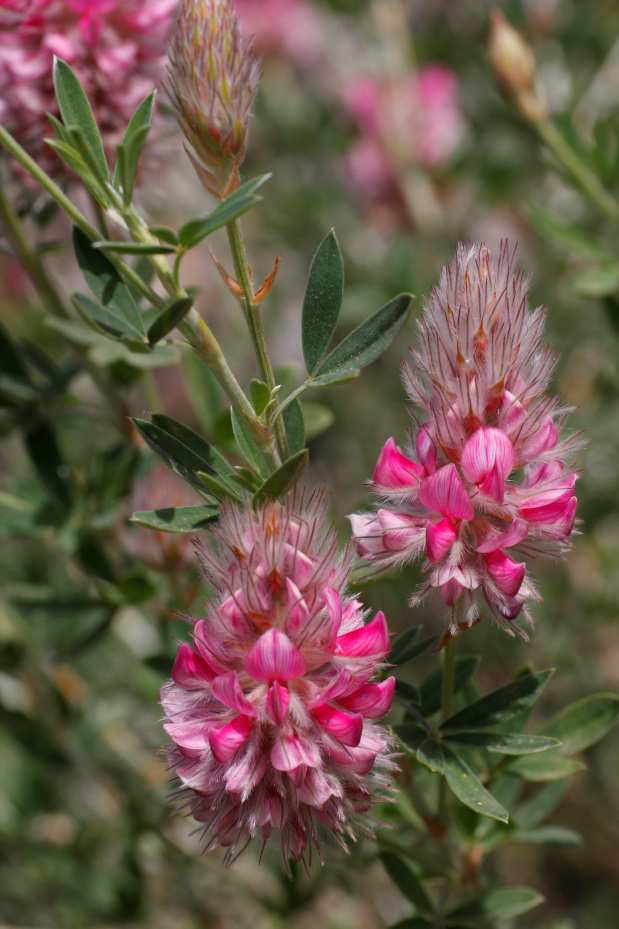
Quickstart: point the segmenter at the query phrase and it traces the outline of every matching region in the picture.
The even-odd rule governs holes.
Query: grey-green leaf
[[[528,912],[542,903],[544,898],[538,891],[527,887],[510,887],[490,890],[486,892],[478,899],[470,903],[462,905],[448,914],[447,925],[470,926],[478,929],[479,925],[494,925],[497,921],[501,921],[513,919]]]
[[[230,412],[232,427],[237,446],[246,463],[259,475],[266,478],[269,474],[269,465],[263,453],[253,437],[247,425],[236,412],[232,407]]]
[[[151,345],[154,345],[166,336],[180,324],[190,311],[193,305],[193,297],[187,297],[170,301],[166,307],[155,320],[148,329],[148,340]]]
[[[619,718],[619,695],[608,691],[588,696],[566,707],[544,727],[545,734],[559,739],[562,753],[568,755],[585,750],[600,740],[616,725]]]
[[[468,764],[448,747],[444,745],[442,746],[444,775],[451,790],[462,803],[478,814],[506,823],[509,821],[509,813],[486,789]]]
[[[379,855],[385,869],[402,894],[417,908],[423,913],[430,913],[434,910],[432,903],[423,886],[417,869],[411,861],[399,855],[385,851]]]
[[[73,304],[84,321],[94,326],[97,330],[115,338],[140,342],[144,342],[144,333],[121,313],[115,303],[106,306],[82,294],[73,294],[72,299]]]
[[[559,747],[560,743],[557,739],[537,735],[519,734],[506,734],[493,732],[457,730],[457,732],[447,733],[443,736],[446,742],[464,745],[474,748],[481,748],[496,753],[508,755],[527,755],[546,751]]]
[[[137,108],[131,118],[120,144],[117,154],[117,160],[114,177],[114,184],[117,188],[122,187],[123,196],[125,204],[131,204],[139,160],[151,126],[152,114],[156,91],[153,91]]]
[[[466,707],[446,721],[442,726],[442,730],[467,729],[476,729],[492,726],[503,722],[530,708],[537,700],[553,672],[552,669],[540,672],[524,674],[511,683],[497,690]]]
[[[333,228],[320,244],[312,260],[304,298],[302,321],[302,344],[306,367],[310,375],[316,370],[330,343],[338,321],[344,290],[344,271],[343,260],[337,238]]]
[[[524,756],[516,759],[509,764],[508,772],[517,774],[526,780],[537,782],[545,782],[564,779],[585,770],[585,765],[579,760],[561,755],[557,750],[537,755]]]
[[[259,504],[268,500],[281,498],[294,484],[298,479],[308,463],[309,455],[307,449],[303,449],[283,463],[279,469],[267,479],[254,496],[254,504]]]
[[[262,198],[256,193],[270,178],[272,174],[265,174],[247,181],[221,203],[207,216],[192,220],[184,225],[179,232],[179,240],[182,246],[186,249],[192,248],[218,229],[234,221],[258,203]]]
[[[173,507],[161,508],[157,510],[136,512],[131,517],[129,521],[151,529],[173,533],[187,533],[197,531],[218,518],[218,506],[197,506]]]
[[[101,136],[89,101],[76,75],[67,63],[57,57],[54,61],[53,74],[54,87],[59,108],[65,127],[75,127],[79,129],[97,169],[97,177],[104,183],[108,180],[109,170]]]
[[[299,400],[295,400],[287,406],[282,415],[289,448],[291,455],[297,454],[305,447],[306,435],[304,412]]]

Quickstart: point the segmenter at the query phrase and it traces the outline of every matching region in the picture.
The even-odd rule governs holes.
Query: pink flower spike
[[[482,491],[500,503],[503,499],[505,481],[513,469],[514,463],[514,455],[512,443],[506,435],[499,429],[482,427],[477,430],[465,444],[461,458],[461,467],[466,479],[478,485]]]
[[[422,481],[419,499],[430,510],[450,518],[468,520],[473,518],[474,512],[468,495],[458,474],[457,467],[453,463],[444,466]]]
[[[225,706],[247,716],[255,716],[256,712],[251,703],[247,700],[242,691],[237,675],[233,670],[223,675],[216,677],[211,684],[211,689],[214,697]]]
[[[250,652],[245,663],[245,671],[256,680],[266,682],[291,680],[302,676],[305,671],[305,663],[300,653],[285,634],[275,628],[271,628],[260,637]]]
[[[515,597],[521,587],[526,571],[526,565],[522,563],[518,563],[511,559],[503,551],[495,551],[485,556],[485,562],[490,576],[502,593],[509,597]]]
[[[205,660],[193,651],[187,643],[182,643],[177,653],[172,670],[172,678],[177,685],[190,689],[203,687],[216,675]]]
[[[388,630],[384,614],[380,611],[369,624],[338,637],[335,646],[335,655],[354,658],[374,656],[387,654],[390,646]]]
[[[285,772],[291,772],[303,765],[316,768],[320,763],[320,752],[315,744],[301,738],[297,735],[281,735],[275,742],[271,751],[271,763],[276,771]]]
[[[363,729],[363,716],[358,713],[351,713],[336,709],[328,704],[323,704],[313,709],[313,715],[325,731],[343,744],[354,747],[359,744]]]
[[[452,523],[449,519],[445,519],[440,522],[435,524],[428,523],[426,530],[426,551],[428,559],[433,563],[437,563],[442,561],[448,553],[457,537],[457,533],[454,528]]]
[[[348,709],[370,719],[381,718],[390,710],[394,695],[396,678],[392,676],[379,683],[371,683],[363,686],[349,696],[340,698],[338,702]]]
[[[416,449],[419,460],[427,475],[428,474],[434,473],[436,469],[437,457],[437,451],[426,424],[419,428],[416,438]]]
[[[266,701],[266,712],[273,723],[277,726],[282,726],[287,717],[290,700],[290,694],[288,688],[276,681],[269,688]]]
[[[246,716],[239,716],[230,722],[220,727],[212,729],[209,733],[209,742],[216,760],[222,763],[230,762],[238,750],[247,740],[254,724],[254,720]]]
[[[417,485],[424,473],[423,469],[419,464],[405,455],[398,447],[393,438],[389,438],[385,444],[381,452],[373,474],[373,482],[380,489],[401,491]]]

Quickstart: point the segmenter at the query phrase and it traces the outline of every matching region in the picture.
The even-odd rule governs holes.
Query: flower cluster
[[[253,37],[258,53],[265,55],[277,54],[300,66],[306,66],[313,63],[320,57],[321,47],[324,41],[322,22],[318,12],[307,0],[233,0],[244,30]]]
[[[446,165],[454,154],[463,137],[464,123],[459,101],[457,81],[453,73],[442,66],[432,65],[422,69],[417,73],[381,80],[361,76],[349,84],[344,93],[344,105],[356,122],[361,136],[348,153],[348,161],[353,182],[368,194],[380,196],[398,184],[398,171],[412,163],[417,163],[428,169],[440,168]]]
[[[482,594],[493,617],[508,630],[521,612],[528,618],[527,601],[540,598],[527,571],[527,560],[539,555],[558,556],[564,552],[574,525],[577,501],[574,492],[577,475],[569,466],[569,454],[576,444],[575,436],[562,440],[559,433],[566,411],[546,391],[554,364],[553,354],[541,344],[545,319],[544,309],[528,310],[528,280],[514,268],[515,251],[505,241],[495,256],[483,245],[459,246],[455,260],[442,272],[440,284],[430,297],[419,325],[419,344],[403,373],[409,396],[425,420],[417,427],[412,449],[402,451],[390,438],[382,449],[373,477],[373,488],[385,502],[375,513],[351,516],[359,554],[379,566],[397,565],[424,554],[427,580],[413,603],[431,589],[439,590],[446,605],[454,608],[448,636],[479,619],[478,594]]]
[[[344,592],[351,562],[348,553],[340,555],[334,531],[328,526],[325,499],[319,492],[296,491],[283,502],[270,503],[257,509],[224,508],[218,528],[213,531],[215,545],[200,551],[205,573],[216,594],[206,617],[195,622],[192,645],[181,644],[169,683],[161,690],[168,734],[174,743],[168,756],[192,815],[204,825],[205,847],[224,845],[229,861],[258,833],[265,841],[278,828],[285,861],[301,859],[318,846],[320,827],[344,841],[355,837],[356,820],[386,788],[391,768],[388,733],[375,722],[390,709],[395,678],[373,681],[389,650],[388,630],[382,612],[366,624],[362,604]]]
[[[243,37],[231,0],[182,0],[170,47],[169,58],[168,91],[181,128],[188,143],[188,154],[204,186],[216,197],[225,197],[239,184],[239,168],[245,158],[249,129],[249,121],[258,87],[260,68],[249,41]]]
[[[117,142],[136,106],[159,83],[164,62],[166,40],[176,0],[30,0],[29,4],[12,0],[9,9],[13,14],[11,28],[0,32],[0,120],[48,172],[58,174],[64,170],[60,161],[43,141],[51,134],[47,113],[58,115],[52,80],[53,57],[58,56],[67,61],[76,72],[91,100],[106,146],[111,147]]]

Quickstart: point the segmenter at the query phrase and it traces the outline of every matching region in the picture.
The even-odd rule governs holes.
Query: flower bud
[[[167,89],[181,128],[188,144],[188,154],[204,186],[216,197],[223,198],[239,185],[239,168],[245,157],[249,128],[249,121],[259,82],[259,63],[253,52],[251,42],[243,38],[231,0],[182,0],[170,45]]]
[[[506,19],[500,11],[496,10],[492,12],[488,54],[491,64],[499,81],[507,93],[514,101],[521,114],[530,122],[539,122],[546,117],[546,107],[535,87],[536,70],[534,57],[531,49],[522,36]]]

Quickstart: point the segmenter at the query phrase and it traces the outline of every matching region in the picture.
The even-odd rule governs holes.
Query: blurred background
[[[478,0],[238,0],[238,10],[265,61],[245,175],[274,172],[262,202],[243,223],[256,277],[267,275],[277,254],[283,265],[265,311],[273,357],[290,383],[301,373],[300,308],[311,255],[330,226],[336,227],[348,275],[341,331],[346,331],[401,290],[416,293],[416,313],[459,240],[518,239],[520,260],[532,276],[532,303],[548,306],[548,338],[560,356],[555,384],[587,439],[579,485],[581,532],[566,563],[538,567],[544,602],[536,608],[536,629],[528,645],[508,638],[484,622],[462,638],[461,650],[483,654],[482,683],[496,687],[523,666],[559,668],[538,712],[543,716],[594,690],[619,688],[619,298],[619,282],[590,275],[590,261],[617,248],[617,225],[609,223],[561,176],[533,133],[499,92],[486,52],[491,3]],[[68,389],[47,396],[57,432],[48,452],[72,478],[70,502],[14,429],[14,417],[2,412],[0,456],[0,923],[37,929],[99,929],[120,925],[158,929],[320,927],[335,929],[380,929],[407,915],[407,906],[376,862],[369,842],[348,857],[329,849],[327,867],[285,877],[273,852],[260,867],[253,850],[227,871],[216,854],[201,858],[198,837],[170,803],[157,694],[170,669],[175,643],[189,632],[177,609],[201,613],[205,598],[188,543],[164,540],[125,523],[131,510],[184,501],[187,492],[138,449],[120,452],[112,414],[84,376],[71,377]],[[499,853],[494,865],[504,881],[538,886],[547,903],[525,919],[529,929],[614,929],[619,889],[619,741],[611,736],[589,754],[588,769],[573,780],[556,818],[584,836],[582,846],[511,849]],[[609,188],[618,180],[619,8],[615,0],[522,0],[498,5],[526,35],[538,61],[538,80],[556,124],[581,138],[584,151],[598,139]],[[398,368],[414,336],[414,320],[392,348],[358,380],[311,396],[305,411],[312,440],[312,480],[330,485],[343,539],[348,532],[345,515],[370,502],[364,484],[386,437],[404,441],[409,423]],[[157,408],[225,444],[229,437],[223,398],[193,363],[140,371],[106,347],[88,344],[89,356],[110,370],[133,416]],[[156,164],[143,172],[139,201],[153,223],[174,227],[210,206],[183,153],[174,126],[162,112]],[[0,256],[0,320],[28,349],[40,379],[50,359],[62,371],[72,368],[64,338],[48,322],[25,276],[6,248]],[[197,305],[247,379],[255,374],[239,312],[203,247],[186,261],[185,281],[201,287]],[[436,630],[443,620],[427,606],[412,612],[406,602],[418,579],[414,568],[363,590],[368,605],[384,608],[394,631],[416,622]],[[50,267],[69,292],[79,286],[62,217],[45,215],[44,202],[28,195],[31,229],[48,246]],[[0,33],[0,64],[13,39]],[[214,239],[213,252],[227,261],[223,240]]]

